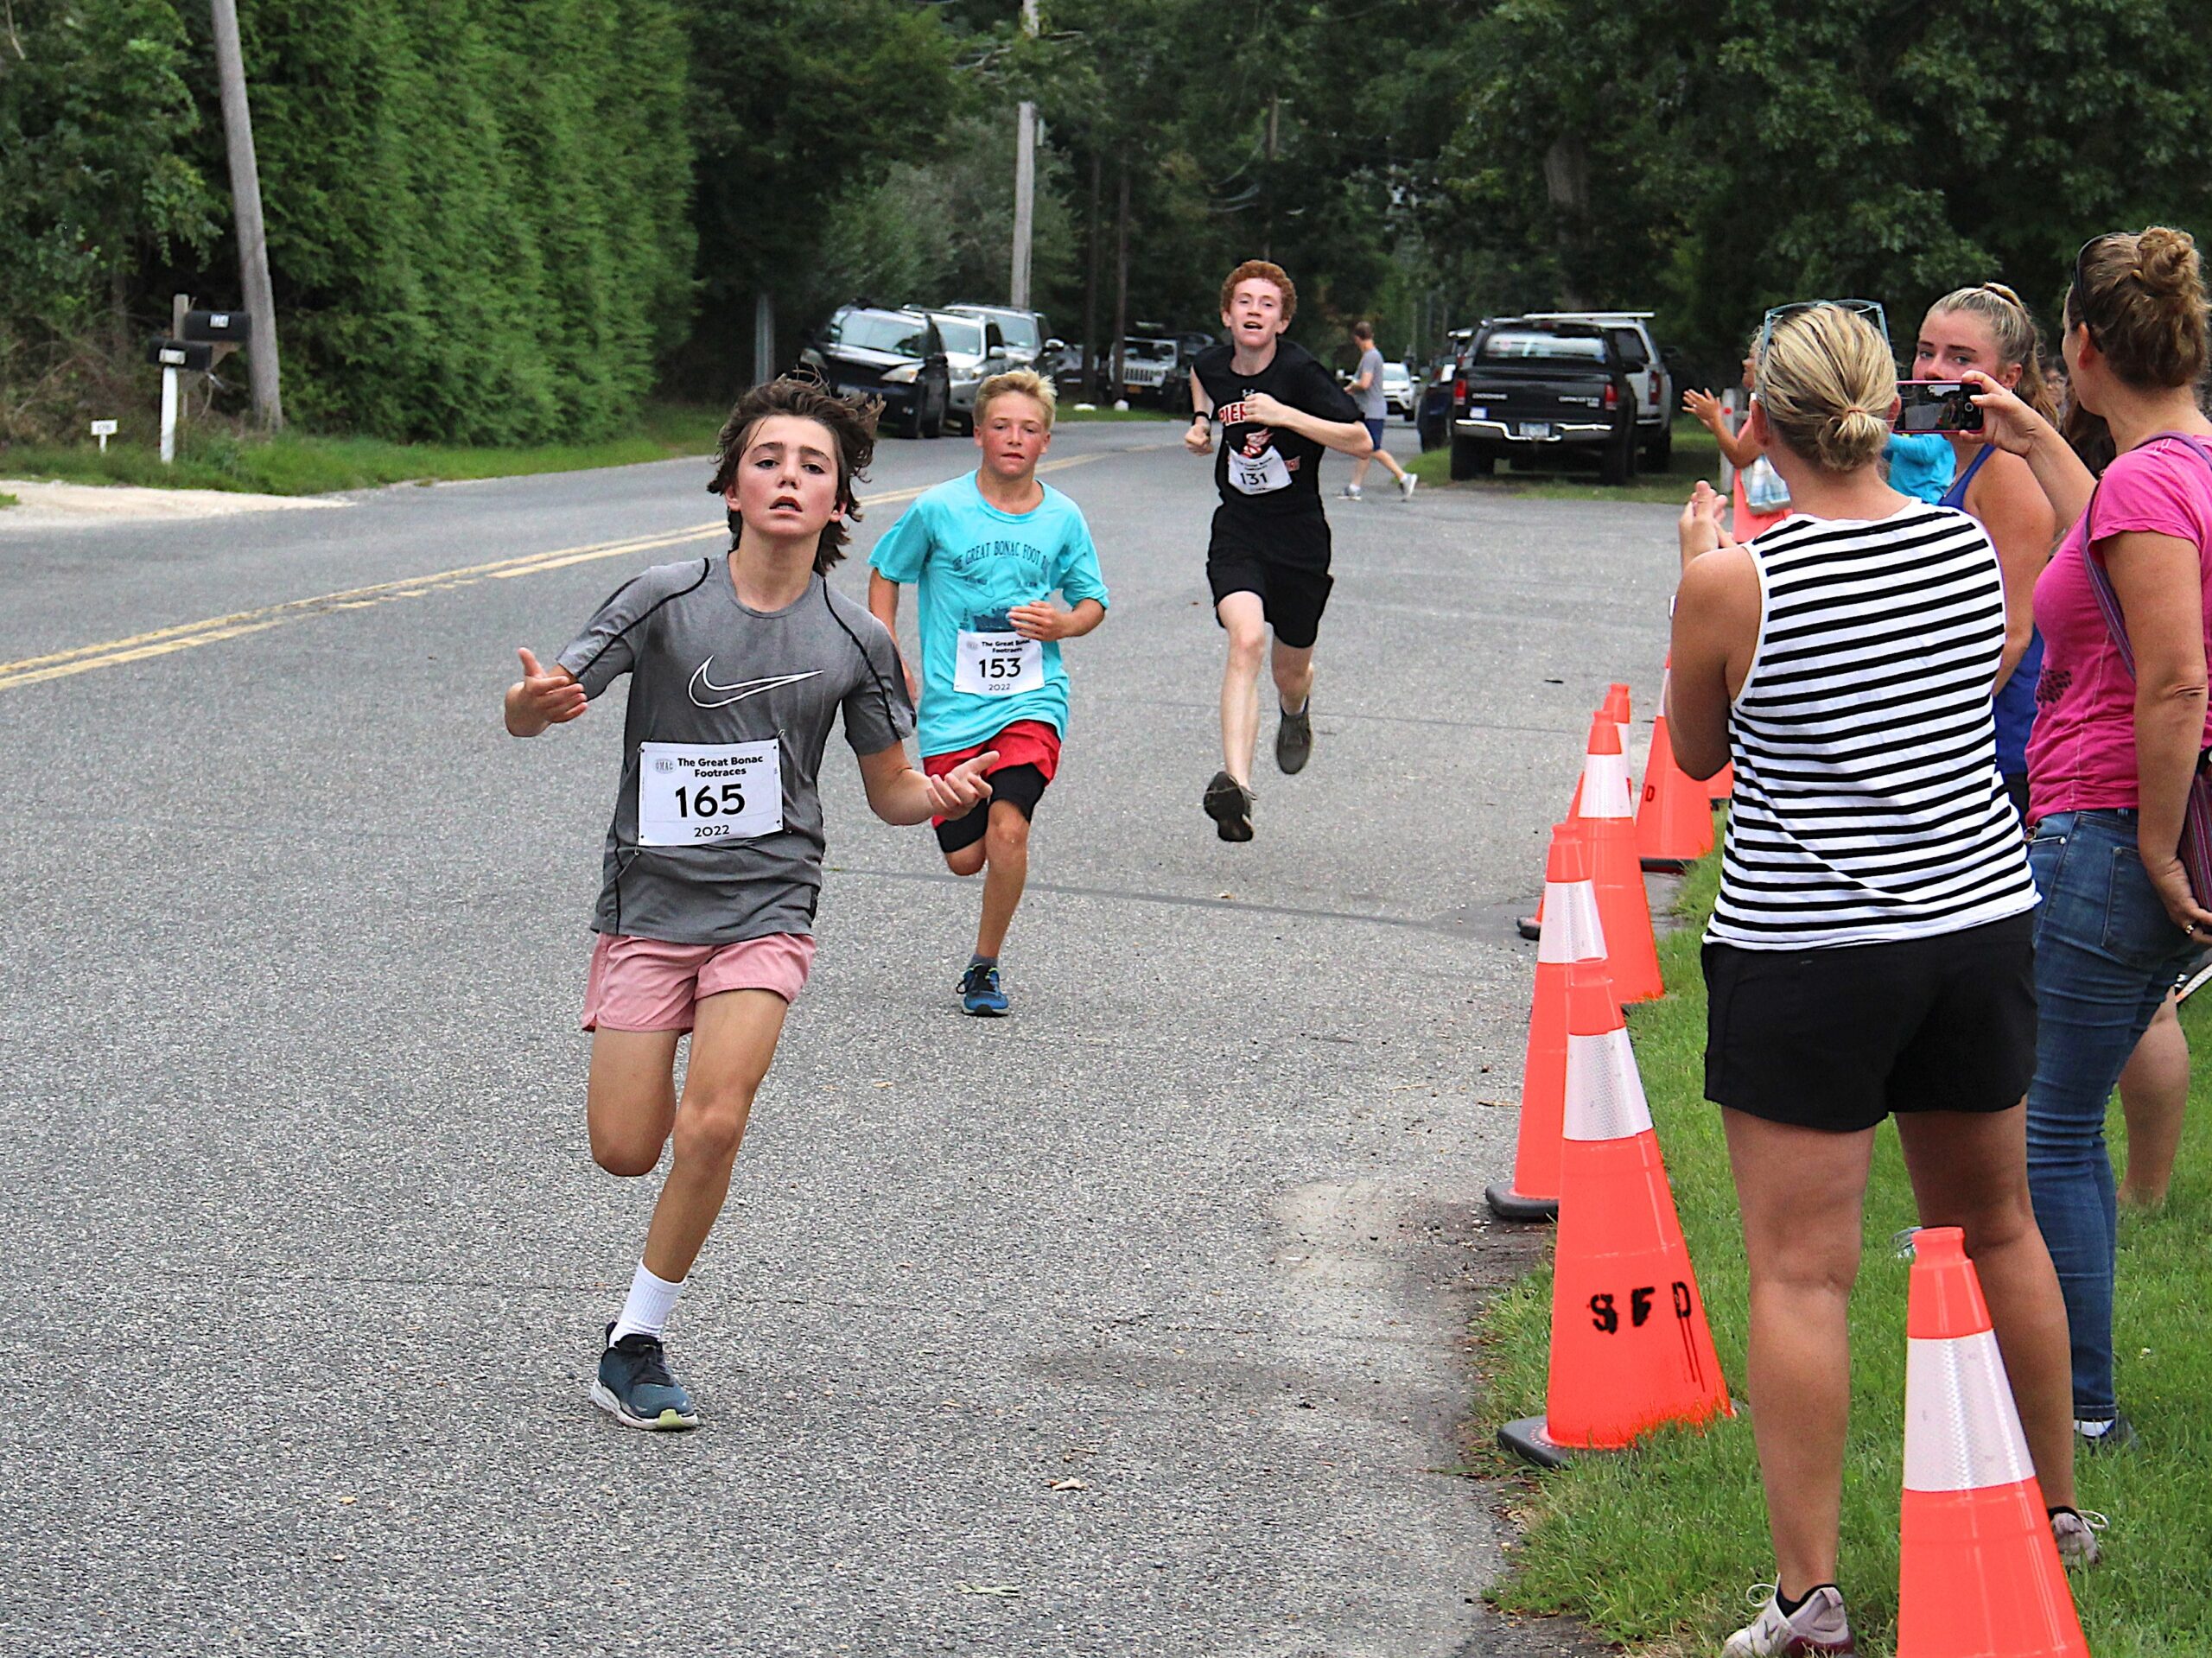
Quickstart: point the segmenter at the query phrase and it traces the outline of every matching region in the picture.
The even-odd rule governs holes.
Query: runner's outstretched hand
[[[504,704],[506,727],[512,735],[526,737],[540,734],[551,725],[568,722],[584,714],[589,703],[584,689],[563,667],[544,669],[527,647],[518,651],[524,677],[507,690]]]
[[[998,761],[998,752],[987,750],[964,761],[944,774],[926,778],[926,785],[934,816],[954,819],[963,816],[992,796],[993,791],[984,774]]]

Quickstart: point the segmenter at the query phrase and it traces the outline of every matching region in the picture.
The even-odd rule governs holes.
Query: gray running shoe
[[[2050,1521],[2055,1543],[2063,1565],[2069,1569],[2086,1569],[2100,1563],[2101,1550],[2096,1534],[2106,1528],[2109,1521],[2102,1513],[2078,1511],[2069,1508],[2059,1508],[2050,1514]]]
[[[1815,1589],[1796,1612],[1786,1616],[1779,1610],[1775,1585],[1759,1585],[1751,1592],[1754,1598],[1764,1591],[1766,1602],[1754,1622],[1730,1636],[1722,1648],[1723,1658],[1855,1658],[1859,1649],[1851,1633],[1840,1591],[1829,1585]]]
[[[688,1393],[675,1379],[667,1366],[663,1342],[643,1331],[634,1331],[602,1349],[592,1394],[594,1402],[625,1426],[650,1431],[684,1431],[697,1426],[700,1419]],[[606,1329],[610,1337],[614,1326],[610,1323]]]
[[[1217,772],[1208,785],[1201,800],[1204,810],[1216,823],[1219,837],[1224,842],[1244,842],[1253,839],[1251,809],[1256,797],[1224,770]]]
[[[1397,484],[1402,499],[1409,500],[1420,481],[1417,476],[1409,472],[1403,474]]]
[[[1297,774],[1307,764],[1313,748],[1313,735],[1309,696],[1306,707],[1294,715],[1287,711],[1281,714],[1275,747],[1275,755],[1280,770],[1286,774]]]

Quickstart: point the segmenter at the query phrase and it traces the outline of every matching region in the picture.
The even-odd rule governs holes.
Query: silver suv
[[[958,302],[939,308],[944,312],[973,317],[998,326],[1010,365],[1033,368],[1043,372],[1051,357],[1063,348],[1063,342],[1052,335],[1045,316],[1039,312],[969,302]]]

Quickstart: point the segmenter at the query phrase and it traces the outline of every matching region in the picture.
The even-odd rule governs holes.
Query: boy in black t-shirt
[[[1256,259],[1239,265],[1222,285],[1222,320],[1230,341],[1201,352],[1192,365],[1193,421],[1184,441],[1195,454],[1211,449],[1211,419],[1223,422],[1223,440],[1216,471],[1221,501],[1212,521],[1207,569],[1218,620],[1230,637],[1221,711],[1224,766],[1206,786],[1202,804],[1224,842],[1252,839],[1250,768],[1258,726],[1256,680],[1268,628],[1274,629],[1272,667],[1281,712],[1275,756],[1285,774],[1304,767],[1313,747],[1309,702],[1313,649],[1330,588],[1330,534],[1319,493],[1318,466],[1325,448],[1363,457],[1373,446],[1357,406],[1309,352],[1281,338],[1295,313],[1295,287],[1280,266]]]

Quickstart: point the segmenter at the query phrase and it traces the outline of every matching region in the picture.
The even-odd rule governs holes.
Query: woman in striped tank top
[[[2082,1522],[2074,1512],[2065,1314],[2057,1281],[2028,1199],[2023,1105],[2035,1039],[2030,912],[2036,901],[2018,820],[1997,776],[1990,696],[2006,644],[2005,595],[1995,550],[1974,518],[1891,491],[1876,467],[1896,404],[1895,367],[1884,336],[1858,311],[1825,303],[1774,313],[1758,364],[1751,428],[1789,486],[1793,513],[1746,545],[1721,531],[1719,496],[1701,483],[1683,516],[1669,721],[1679,760],[1696,777],[1733,761],[1737,783],[1704,962],[1710,998],[1706,1090],[1722,1112],[1742,1213],[1750,1284],[1748,1388],[1777,1561],[1776,1598],[1725,1648],[1732,1655],[1853,1650],[1835,1577],[1848,1384],[1847,1302],[1859,1259],[1862,1205],[1876,1126],[1894,1115],[1924,1224],[1962,1226],[1986,1295],[2039,1478],[2064,1545]]]

